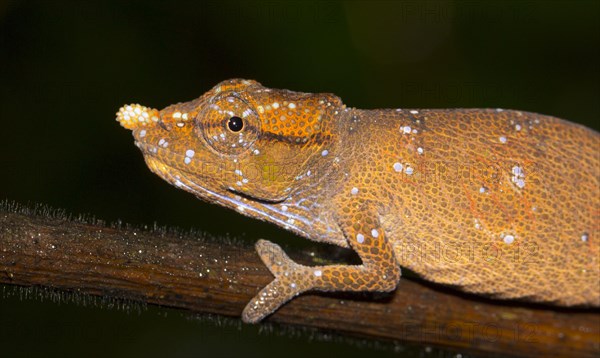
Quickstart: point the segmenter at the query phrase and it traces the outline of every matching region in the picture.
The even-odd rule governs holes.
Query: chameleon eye
[[[228,128],[233,132],[238,132],[241,130],[242,130],[244,124],[242,119],[240,117],[234,116],[230,118],[228,122]]]
[[[214,150],[220,153],[228,155],[237,155],[247,151],[258,138],[260,134],[260,121],[258,116],[253,107],[241,98],[237,93],[231,92],[224,92],[211,100],[197,116],[196,121],[197,125],[196,130]]]

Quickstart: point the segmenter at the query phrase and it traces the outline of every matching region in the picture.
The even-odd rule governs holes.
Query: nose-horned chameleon
[[[116,117],[122,126],[131,130],[149,168],[166,181],[207,201],[225,206],[254,218],[269,221],[310,239],[353,249],[363,262],[359,265],[330,265],[311,267],[295,263],[276,244],[260,239],[255,249],[276,278],[248,303],[242,315],[245,322],[258,322],[297,295],[307,291],[393,291],[398,285],[402,265],[430,281],[497,298],[526,300],[564,306],[599,306],[600,134],[589,129],[557,118],[526,112],[497,109],[452,109],[436,110],[396,109],[364,110],[346,107],[336,95],[304,93],[267,88],[255,81],[236,79],[222,82],[197,99],[158,110],[134,104],[122,107]]]

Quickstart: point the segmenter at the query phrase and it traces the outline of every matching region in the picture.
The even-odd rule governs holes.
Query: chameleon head
[[[136,142],[151,170],[172,184],[191,192],[200,197],[227,206],[237,206],[239,201],[253,199],[265,203],[283,201],[293,194],[297,180],[309,176],[318,177],[316,162],[333,144],[332,133],[335,121],[331,120],[344,106],[338,98],[330,94],[312,94],[280,90],[271,90],[254,81],[237,79],[222,82],[196,100],[172,105],[160,111],[139,105],[128,105],[121,108],[117,114],[117,119],[122,126],[133,131]]]

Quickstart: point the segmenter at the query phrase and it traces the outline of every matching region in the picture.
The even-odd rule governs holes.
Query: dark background
[[[269,87],[311,92],[334,92],[349,106],[363,108],[502,107],[549,114],[599,129],[600,108],[600,3],[592,1],[382,2],[276,2],[67,1],[0,1],[0,198],[25,203],[44,203],[76,214],[89,213],[103,220],[201,229],[213,235],[243,236],[250,241],[265,237],[286,245],[302,241],[275,227],[202,202],[160,180],[148,171],[129,133],[114,122],[115,112],[125,103],[138,103],[158,108],[197,97],[221,80],[238,77],[255,79]],[[136,305],[125,305],[131,311],[100,308],[98,304],[57,304],[37,297],[21,298],[25,292],[6,287],[0,297],[0,356],[39,355],[66,356],[203,356],[228,355],[295,356],[340,354],[345,356],[394,355],[393,349],[376,350],[371,346],[312,341],[309,334],[259,334],[257,327],[214,324],[215,320],[195,320],[174,311],[151,307],[138,315]],[[432,356],[424,347],[404,350],[405,354]]]

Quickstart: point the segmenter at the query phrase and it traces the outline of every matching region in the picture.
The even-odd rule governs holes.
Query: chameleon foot
[[[373,227],[374,220],[369,221],[363,218],[364,222],[370,225],[366,228],[360,228],[358,233],[351,233],[348,237],[357,238],[350,241],[350,245],[357,251],[363,261],[363,265],[344,265],[306,266],[295,263],[284,253],[280,246],[265,240],[259,240],[256,245],[257,251],[262,260],[275,277],[273,281],[260,291],[258,295],[253,298],[244,309],[242,316],[243,321],[249,323],[256,323],[271,314],[284,304],[296,296],[309,290],[328,291],[350,291],[354,292],[369,291],[388,292],[395,289],[400,278],[401,272],[394,256],[392,247],[387,241],[383,232],[373,229],[370,235],[365,235],[360,232],[370,232],[366,229]],[[373,250],[378,251],[378,256],[373,256]]]
[[[256,323],[272,313],[288,301],[299,294],[311,288],[311,280],[306,279],[306,273],[313,268],[297,264],[286,255],[279,245],[273,243],[265,240],[259,240],[256,244],[256,249],[263,262],[275,277],[273,281],[259,292],[247,305],[242,314],[242,320],[247,323]]]

